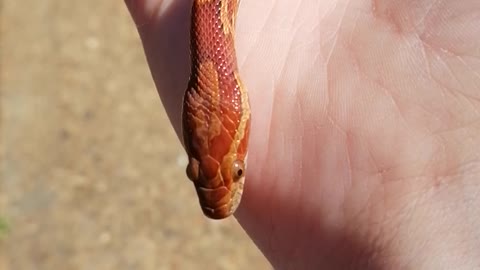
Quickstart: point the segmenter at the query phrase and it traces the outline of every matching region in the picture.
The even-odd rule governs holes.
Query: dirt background
[[[270,269],[270,266],[234,219],[219,222],[209,221],[201,214],[193,187],[184,176],[186,157],[170,125],[152,82],[136,30],[122,1],[66,1],[54,0],[30,1],[0,0],[0,96],[1,100],[0,167],[0,218],[8,223],[8,231],[0,233],[0,269],[247,269]]]

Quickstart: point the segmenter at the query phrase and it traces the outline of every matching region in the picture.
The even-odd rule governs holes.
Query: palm
[[[457,141],[474,130],[478,112],[479,62],[470,62],[468,55],[478,54],[478,45],[466,46],[478,41],[472,31],[464,27],[465,20],[450,21],[445,17],[446,11],[455,13],[452,18],[465,18],[470,5],[479,5],[472,1],[436,4],[429,0],[399,4],[403,1],[377,1],[374,6],[368,1],[245,1],[240,6],[237,28],[237,51],[241,74],[249,90],[252,110],[252,128],[246,189],[243,201],[237,216],[250,235],[275,265],[300,262],[309,265],[349,263],[346,255],[359,256],[371,249],[372,239],[392,230],[402,221],[402,216],[431,189],[450,178],[441,178],[463,162],[450,155],[449,141]],[[177,1],[156,25],[140,28],[148,58],[163,101],[174,126],[179,134],[181,99],[188,76],[188,34],[173,34],[188,28],[189,1]],[[473,147],[476,141],[470,140],[461,150]]]

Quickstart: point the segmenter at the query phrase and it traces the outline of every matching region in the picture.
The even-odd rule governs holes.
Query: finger
[[[189,62],[189,19],[191,0],[124,0],[137,26],[142,42],[147,60],[157,89],[168,116],[177,134],[180,135],[181,131],[181,112],[183,95],[188,81],[190,63]]]
[[[160,0],[124,0],[125,3],[137,27],[143,25],[147,24],[151,17],[164,1]]]

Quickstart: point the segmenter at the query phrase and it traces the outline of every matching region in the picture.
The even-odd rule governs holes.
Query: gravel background
[[[9,230],[0,237],[0,269],[247,269],[270,269],[269,265],[234,219],[221,222],[208,221],[201,213],[193,187],[184,174],[186,159],[180,144],[169,123],[151,79],[136,30],[122,1],[63,1],[57,0],[29,1],[6,0],[0,3],[0,96],[1,100],[0,167],[0,218],[9,223]]]

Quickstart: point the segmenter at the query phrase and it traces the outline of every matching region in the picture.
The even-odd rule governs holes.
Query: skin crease
[[[259,1],[241,0],[237,22],[236,43],[240,73],[249,92],[252,112],[252,121],[247,174],[242,202],[235,216],[256,244],[276,269],[472,269],[480,266],[480,223],[478,206],[480,186],[480,2],[476,0],[463,1],[431,0],[406,1],[386,0],[367,1],[317,0],[282,1],[269,0]],[[181,102],[189,74],[188,31],[191,0],[125,0],[138,28],[160,96],[177,134],[181,134]]]

